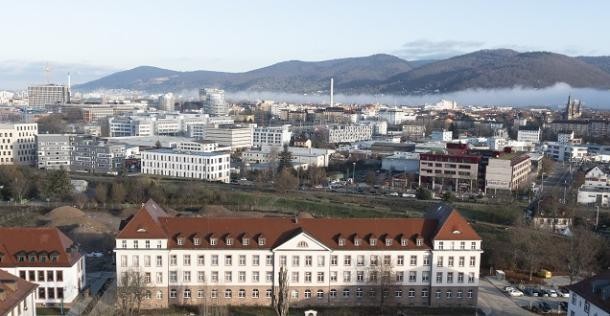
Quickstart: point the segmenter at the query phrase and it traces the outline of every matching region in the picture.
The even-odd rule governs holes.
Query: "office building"
[[[36,136],[38,133],[38,127],[37,123],[11,123],[7,124],[3,123],[0,126],[0,165],[34,165],[36,162]]]
[[[378,306],[380,295],[387,297],[386,304],[397,306],[462,306],[475,307],[477,303],[481,248],[481,238],[457,211],[446,205],[435,206],[424,218],[380,218],[372,219],[275,217],[241,218],[170,216],[152,200],[146,203],[125,225],[117,235],[115,252],[117,282],[131,275],[144,277],[146,286],[142,308],[165,308],[172,305],[252,305],[269,306],[274,289],[278,286],[278,274],[282,266],[287,271],[290,306],[348,306],[363,305]]]
[[[199,179],[207,181],[215,181],[227,183],[230,181],[230,154],[226,152],[196,151],[190,151],[167,149],[161,149],[146,150],[141,153],[142,160],[141,163],[141,169],[143,174],[159,175],[173,177]]]
[[[215,127],[213,126],[208,126],[205,131],[205,140],[215,142],[224,147],[229,147],[234,150],[245,148],[249,148],[253,146],[253,129],[251,126],[247,126],[228,124],[222,124]]]
[[[70,91],[68,86],[51,84],[46,84],[48,85],[30,86],[28,88],[28,103],[30,107],[35,108],[43,108],[47,105],[52,104],[62,104],[70,102]]]
[[[203,103],[203,107],[204,113],[208,114],[212,116],[225,116],[229,114],[229,107],[225,101],[224,94],[224,90],[216,89],[207,88],[203,89],[200,89],[199,93],[200,99]]]
[[[439,185],[441,190],[449,189],[457,192],[461,186],[465,186],[469,191],[474,191],[478,188],[479,166],[482,158],[480,156],[472,155],[458,154],[452,155],[428,153],[420,153],[419,182],[420,187],[424,183],[429,185],[432,189],[436,189]]]
[[[525,187],[528,183],[528,177],[531,171],[531,164],[530,157],[526,154],[514,152],[504,152],[497,156],[498,157],[489,158],[486,169],[485,182],[485,187],[488,192],[493,192],[499,190],[504,190],[513,191]]]
[[[372,139],[373,131],[373,126],[365,124],[366,125],[353,125],[329,125],[321,128],[322,135],[325,141],[329,144],[350,143]]]
[[[289,144],[292,136],[292,132],[290,130],[290,125],[286,124],[281,126],[259,127],[254,128],[253,135],[253,145],[259,147],[266,145],[274,146],[278,147],[282,147]]]
[[[124,167],[124,161],[126,154],[126,146],[122,144],[117,144],[109,143],[108,140],[90,136],[77,136],[74,140],[70,164],[70,170],[76,172],[111,174],[117,175]]]
[[[161,110],[171,112],[175,111],[175,98],[173,93],[168,93],[161,95],[158,100],[159,104],[159,110]]]
[[[296,147],[285,147],[291,153],[293,158],[292,163],[300,165],[305,164],[309,166],[320,167],[328,167],[330,156],[336,151],[327,149]],[[264,145],[260,148],[247,150],[242,153],[242,160],[251,164],[264,164],[269,163],[274,160],[277,161],[277,155],[284,150],[282,147]]]
[[[431,136],[432,141],[447,142],[452,140],[453,138],[453,132],[449,130],[441,129],[443,130],[438,130],[432,131]]]
[[[539,127],[519,127],[517,141],[521,142],[525,142],[534,144],[538,144],[540,141],[541,135],[541,131]]]
[[[54,170],[62,168],[69,170],[72,148],[75,137],[75,134],[40,134],[36,136],[37,146],[37,165],[39,169]]]
[[[77,245],[57,228],[49,228],[16,227],[12,228],[0,228],[0,241],[2,245],[2,260],[1,265],[3,270],[22,279],[38,285],[35,300],[37,304],[53,306],[72,303],[86,286],[85,270],[85,257],[81,254]]]

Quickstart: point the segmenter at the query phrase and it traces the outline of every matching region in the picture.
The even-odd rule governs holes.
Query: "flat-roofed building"
[[[68,170],[70,165],[73,143],[76,136],[75,134],[40,134],[36,136],[37,144],[37,165],[39,169],[54,170],[62,168]]]
[[[283,266],[287,271],[290,306],[378,306],[380,295],[387,295],[386,304],[396,306],[477,306],[481,247],[481,239],[471,226],[457,211],[446,205],[435,206],[424,218],[376,218],[370,219],[277,217],[239,218],[170,216],[151,199],[126,223],[116,237],[116,271],[118,285],[124,277],[141,276],[145,281],[143,308],[164,308],[174,305],[199,305],[205,303],[223,305],[251,305],[270,306],[274,288],[278,287],[278,274]]]
[[[64,85],[46,84],[47,85],[29,86],[28,89],[28,106],[35,108],[43,108],[49,104],[61,104],[70,102],[70,91],[68,87]]]
[[[0,165],[35,165],[37,153],[36,150],[36,136],[38,133],[38,123],[12,123],[4,124],[0,124]]]
[[[453,155],[429,153],[420,153],[419,182],[420,187],[424,183],[428,184],[434,189],[440,185],[441,189],[449,188],[458,191],[461,185],[465,185],[471,191],[475,191],[478,187],[479,165],[482,159],[480,156],[468,155]]]
[[[525,187],[528,183],[528,178],[531,171],[531,163],[529,155],[522,153],[512,152],[510,153],[501,153],[498,157],[489,158],[486,170],[485,180],[486,184],[485,187],[488,192],[491,190],[505,190],[514,191]]]
[[[171,177],[200,179],[207,181],[215,181],[227,183],[230,181],[230,154],[227,152],[213,151],[215,152],[203,151],[185,151],[161,148],[141,152],[141,172],[144,174],[159,175]]]
[[[250,126],[245,126],[229,124],[230,125],[222,124],[216,127],[212,126],[207,126],[205,133],[205,140],[212,141],[218,143],[220,146],[229,147],[234,150],[245,148],[249,148],[253,146],[253,128]]]
[[[292,132],[290,131],[290,127],[289,123],[284,125],[280,126],[258,127],[254,128],[253,135],[253,145],[259,147],[265,145],[277,146],[281,147],[289,144],[292,136]]]

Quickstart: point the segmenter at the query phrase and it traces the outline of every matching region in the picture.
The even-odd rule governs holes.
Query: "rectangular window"
[[[203,255],[198,255],[198,265],[201,266],[205,265],[205,256]]]
[[[144,258],[144,266],[146,267],[150,267],[151,265],[151,259],[150,255],[145,255]]]
[[[244,255],[239,255],[239,265],[241,266],[245,266],[246,264],[246,256]]]
[[[310,272],[305,272],[305,274],[304,281],[309,283],[312,282],[312,273]]]
[[[458,272],[458,278],[457,282],[460,283],[464,283],[464,273],[462,272]]]
[[[447,283],[453,283],[453,272],[447,272]]]
[[[162,283],[163,281],[163,273],[161,272],[157,272],[156,275],[156,282],[158,283]]]
[[[169,274],[169,282],[172,283],[176,283],[177,281],[177,271],[170,271]]]
[[[291,281],[296,283],[299,282],[299,272],[292,272],[291,277]]]
[[[410,258],[410,266],[416,266],[417,264],[417,256],[415,255],[411,255]]]
[[[404,280],[404,272],[402,271],[400,271],[396,273],[396,281],[399,282],[403,282]]]
[[[338,263],[338,256],[336,255],[332,255],[331,258],[331,263],[330,261],[331,266],[336,266]]]
[[[474,283],[475,281],[475,273],[473,272],[469,272],[468,279],[468,283]]]
[[[312,256],[305,256],[305,266],[307,267],[311,267],[312,265]]]
[[[357,266],[364,266],[365,264],[365,256],[363,255],[358,255],[357,258]]]
[[[162,267],[162,256],[157,256],[156,259],[156,266],[158,267]]]
[[[324,272],[318,272],[317,275],[317,282],[324,282]]]
[[[267,255],[266,258],[266,265],[269,266],[273,265],[273,256],[271,255]]]
[[[239,283],[240,282],[245,282],[246,280],[246,272],[244,271],[239,271],[238,276]]]
[[[440,255],[437,259],[437,267],[443,267],[443,257],[441,256]]]
[[[171,255],[170,258],[170,265],[173,266],[177,265],[177,255]]]
[[[127,267],[128,263],[128,260],[126,255],[121,255],[121,267]]]
[[[325,266],[325,257],[320,255],[320,256],[317,257],[317,263],[318,267],[322,267]]]
[[[330,281],[333,282],[337,282],[338,278],[338,272],[336,271],[331,271],[330,274]]]
[[[462,255],[461,257],[460,255],[458,263],[459,267],[464,267],[465,259]]]
[[[280,266],[286,266],[287,264],[287,256],[280,256]]]
[[[403,255],[399,255],[398,257],[397,255],[397,265],[400,266],[404,265],[404,257]]]
[[[378,265],[378,256],[376,255],[371,255],[370,258],[370,265],[374,266]]]
[[[198,271],[198,282],[205,282],[205,272],[203,271]]]
[[[429,266],[430,264],[430,255],[424,255],[423,260],[423,265],[425,266]]]
[[[218,255],[212,255],[211,260],[211,265],[214,266],[218,266],[219,259]]]
[[[41,270],[39,271],[38,272],[38,277],[37,281],[40,282],[44,282],[45,280],[45,271]]]
[[[266,282],[272,282],[273,280],[273,272],[268,271],[267,273],[266,271]]]
[[[219,282],[219,275],[218,271],[212,271],[211,278],[211,282],[215,283]]]
[[[252,258],[252,265],[255,266],[259,266],[260,264],[260,259],[259,255],[253,255]]]
[[[417,280],[417,271],[409,271],[409,282],[416,282]]]
[[[430,272],[428,271],[423,271],[422,274],[422,282],[428,282],[430,278]]]
[[[47,272],[47,281],[51,282],[54,281],[54,271],[50,270],[48,271]]]
[[[448,267],[453,267],[454,265],[454,258],[453,256],[449,256],[448,259]]]
[[[232,255],[225,255],[225,266],[231,266],[232,264]]]
[[[475,242],[471,242],[471,250],[476,250],[477,246],[477,243]]]
[[[441,272],[437,272],[436,275],[436,283],[442,283],[443,275],[443,273]]]
[[[476,264],[476,258],[475,256],[471,256],[469,262],[470,267],[474,267]]]
[[[351,282],[351,272],[349,271],[344,271],[343,274],[343,281],[346,282]]]
[[[191,262],[191,256],[189,255],[184,255],[183,258],[183,265],[186,266],[190,266]]]
[[[350,266],[351,264],[351,257],[350,255],[346,255],[345,257],[344,255],[344,265],[346,266]]]
[[[224,281],[227,282],[232,282],[232,272],[230,271],[225,271],[224,274]]]
[[[150,247],[150,240],[146,240],[145,243],[145,248],[149,249]]]
[[[383,257],[383,264],[386,265],[391,265],[391,256],[387,255]]]
[[[298,267],[300,264],[300,256],[292,256],[292,266],[294,267]]]
[[[63,281],[63,271],[56,271],[56,281],[61,282]]]
[[[252,282],[259,282],[260,277],[260,273],[258,271],[254,271],[253,273],[252,271]]]

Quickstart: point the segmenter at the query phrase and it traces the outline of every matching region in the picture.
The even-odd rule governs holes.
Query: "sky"
[[[24,1],[0,0],[1,13],[0,86],[3,73],[24,71],[26,64],[44,76],[41,69],[48,62],[55,76],[74,67],[73,80],[81,83],[85,78],[141,65],[149,65],[177,70],[192,70],[245,71],[287,60],[320,60],[388,53],[410,60],[443,58],[486,48],[511,48],[521,51],[544,50],[573,55],[610,55],[610,41],[606,40],[610,24],[610,1],[494,1],[395,1],[325,0],[195,1],[115,0],[93,1],[72,0],[52,1]]]

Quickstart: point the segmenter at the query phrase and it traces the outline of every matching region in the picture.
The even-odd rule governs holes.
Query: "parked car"
[[[560,296],[565,298],[569,298],[570,296],[569,290],[565,288],[560,288],[558,292]]]
[[[508,293],[510,296],[517,297],[522,296],[525,294],[521,291],[516,289],[511,289],[513,290],[509,290]]]
[[[523,291],[525,295],[530,296],[536,297],[539,296],[539,291],[533,288],[529,287],[528,287],[523,290]]]
[[[568,303],[564,301],[562,302],[560,302],[559,305],[562,310],[567,311],[568,309]]]
[[[505,286],[503,290],[505,292],[511,292],[509,291],[514,290],[516,289],[512,286]]]
[[[547,290],[548,294],[548,296],[553,297],[557,297],[559,296],[556,290],[552,289],[548,289],[550,290]]]
[[[540,311],[544,312],[542,313],[547,313],[551,312],[552,309],[550,305],[546,302],[539,302],[539,304],[538,306]]]

